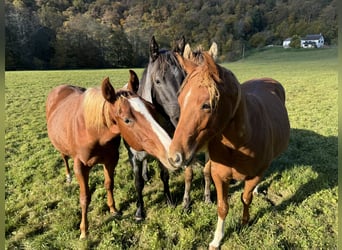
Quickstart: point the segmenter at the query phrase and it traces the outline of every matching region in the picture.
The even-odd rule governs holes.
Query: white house
[[[324,46],[324,38],[322,34],[310,34],[305,37],[306,38],[301,39],[301,47],[304,48],[320,48]]]
[[[322,34],[309,34],[305,36],[307,37],[301,39],[301,47],[304,48],[320,48],[324,46],[324,38]],[[290,48],[291,38],[288,38],[283,41],[283,48]]]
[[[288,38],[284,40],[283,43],[283,48],[290,48],[291,38]]]

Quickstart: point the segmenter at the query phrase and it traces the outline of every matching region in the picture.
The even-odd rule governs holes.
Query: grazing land
[[[136,195],[133,179],[133,173],[128,161],[126,149],[122,147],[119,163],[116,169],[114,194],[116,203],[124,214],[119,218],[111,218],[107,209],[102,166],[95,166],[90,173],[90,186],[92,197],[88,215],[89,221],[89,236],[87,240],[79,240],[80,207],[78,182],[74,176],[71,184],[66,184],[64,167],[61,157],[48,140],[45,119],[45,100],[49,91],[55,86],[66,83],[87,87],[100,85],[103,78],[108,76],[115,87],[122,87],[128,80],[128,69],[110,69],[106,70],[42,71],[5,72],[6,123],[5,138],[5,216],[6,249],[206,249],[213,236],[217,221],[215,188],[212,184],[212,204],[205,204],[203,200],[204,183],[201,171],[202,158],[198,157],[198,166],[195,171],[192,187],[192,203],[190,211],[184,212],[181,206],[184,182],[183,172],[171,173],[170,188],[176,207],[168,207],[164,199],[162,184],[156,162],[151,159],[149,167],[151,179],[144,188],[144,198],[147,215],[146,221],[135,223]],[[291,136],[289,148],[272,164],[259,188],[259,194],[255,196],[251,208],[251,221],[249,226],[239,226],[243,207],[240,198],[243,186],[240,182],[231,185],[229,199],[230,209],[226,220],[225,233],[222,249],[337,249],[337,236],[338,170],[337,149],[338,140],[337,103],[338,88],[337,79],[337,49],[287,50],[280,48],[269,48],[254,53],[239,62],[222,64],[232,70],[241,82],[253,78],[267,76],[277,79],[284,85],[287,95],[287,105],[291,126]],[[135,69],[140,77],[143,69]]]

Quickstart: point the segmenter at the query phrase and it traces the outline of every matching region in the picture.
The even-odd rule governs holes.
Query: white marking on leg
[[[167,152],[171,143],[171,139],[164,129],[157,123],[150,113],[141,99],[137,97],[133,97],[135,98],[129,98],[128,100],[130,103],[133,109],[142,114],[150,124],[153,130],[160,140],[166,152]]]
[[[71,174],[69,173],[70,174],[66,174],[66,181],[67,183],[71,183],[72,177],[71,179]]]
[[[259,189],[258,191],[259,185],[255,185],[257,186],[253,189],[253,194],[257,195],[258,193],[259,195]]]
[[[213,241],[210,244],[211,248],[212,247],[218,248],[222,239],[224,235],[224,219],[222,219],[219,217],[218,216],[218,220],[216,229]]]

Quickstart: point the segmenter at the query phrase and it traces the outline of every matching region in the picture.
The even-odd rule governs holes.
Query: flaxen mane
[[[99,131],[107,125],[105,124],[110,124],[110,122],[108,110],[108,105],[105,105],[105,100],[99,88],[88,88],[84,94],[83,106],[85,122],[87,128],[90,129],[90,128],[95,129]]]
[[[210,98],[210,105],[212,109],[215,109],[217,104],[220,97],[220,94],[217,88],[217,84],[223,83],[222,82],[220,78],[218,69],[214,61],[210,55],[206,52],[202,52],[203,64],[202,64],[195,69],[192,73],[187,76],[184,82],[185,82],[181,87],[179,91],[180,92],[184,87],[191,79],[196,78],[196,79],[197,80],[193,82],[199,83],[199,86],[206,87],[208,90]]]
[[[84,112],[85,123],[87,128],[89,129],[91,128],[100,131],[102,128],[109,127],[113,124],[113,122],[110,116],[109,111],[110,106],[104,98],[100,89],[98,88],[88,88],[84,94],[83,106]],[[116,104],[119,108],[123,100],[134,94],[130,91],[126,90],[120,90],[115,93],[116,97],[115,100]]]

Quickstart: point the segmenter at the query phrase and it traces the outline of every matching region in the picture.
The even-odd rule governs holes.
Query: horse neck
[[[120,130],[117,124],[113,123],[113,122],[110,117],[109,110],[105,109],[110,105],[107,101],[104,106],[103,113],[102,112],[103,122],[103,126],[94,127],[92,128],[88,128],[88,132],[93,135],[93,138],[98,138],[99,144],[104,145],[110,142],[114,139],[120,136]]]
[[[232,104],[232,116],[228,122],[222,134],[225,139],[232,147],[237,148],[245,143],[249,139],[251,132],[251,127],[249,121],[249,116],[246,103],[246,96],[242,89],[240,84],[234,75],[230,71],[230,74],[228,82],[231,83],[229,87],[230,91],[233,87],[237,88],[236,100]]]
[[[144,69],[142,77],[140,81],[139,86],[137,93],[140,96],[146,100],[152,103],[152,97],[151,92],[152,86],[152,82],[150,78],[150,67],[148,66]]]

